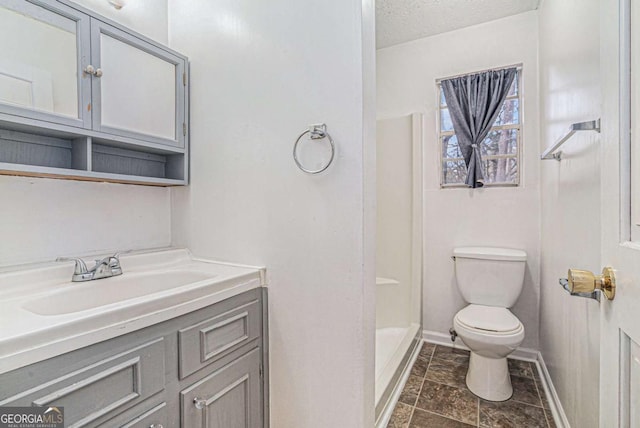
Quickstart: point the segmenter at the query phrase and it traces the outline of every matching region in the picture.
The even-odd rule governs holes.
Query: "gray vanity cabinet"
[[[0,375],[0,406],[64,406],[65,427],[192,428],[262,428],[268,426],[265,422],[267,389],[265,373],[267,342],[263,333],[266,323],[263,305],[266,299],[266,290],[256,289],[182,316]],[[188,371],[179,372],[187,360]],[[216,350],[213,355],[202,350]],[[194,359],[201,363],[193,366]]]

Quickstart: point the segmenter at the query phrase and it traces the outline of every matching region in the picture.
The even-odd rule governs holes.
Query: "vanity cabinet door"
[[[186,125],[186,59],[150,41],[135,37],[92,17],[91,30],[92,64],[96,70],[92,80],[92,93],[93,97],[92,114],[94,130],[110,134],[139,139],[155,143],[179,147],[185,147]]]
[[[25,118],[83,128],[91,128],[90,104],[91,90],[91,79],[81,71],[89,63],[90,17],[72,8],[53,0],[0,0],[0,85],[0,114],[3,120],[13,121]]]
[[[260,349],[254,349],[223,368],[204,378],[185,390],[181,392],[181,427],[216,428],[262,428],[263,424],[262,403],[262,384],[260,376],[261,353]]]

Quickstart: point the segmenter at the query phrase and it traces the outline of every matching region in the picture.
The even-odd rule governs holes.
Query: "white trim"
[[[460,338],[456,338],[455,345],[451,342],[449,334],[427,330],[423,330],[422,337],[424,341],[430,343],[450,347],[454,347],[469,350],[469,348],[464,345]]]
[[[424,341],[442,346],[455,347],[460,349],[469,350],[469,349],[458,336],[456,339],[455,344],[452,344],[449,334],[426,330],[423,330],[422,337]],[[538,361],[538,351],[528,348],[519,347],[510,355],[512,358],[532,362]]]
[[[557,393],[554,386],[550,375],[545,364],[541,353],[538,351],[538,361],[536,362],[536,366],[540,375],[541,382],[551,410],[553,418],[558,428],[571,428]]]
[[[632,140],[633,124],[631,116],[634,107],[631,92],[633,88],[631,71],[632,67],[632,56],[631,5],[630,0],[619,1],[620,7],[619,17],[620,31],[619,38],[620,42],[619,65],[619,109],[618,122],[620,145],[619,161],[620,175],[620,231],[620,242],[634,241],[635,228],[632,221],[634,208],[633,199],[633,192],[631,187],[632,173],[632,157],[633,153],[632,146]]]
[[[622,242],[620,245],[621,247],[633,250],[640,250],[640,241],[625,241],[627,242]]]
[[[519,347],[509,356],[514,359],[528,361],[534,363],[540,376],[541,383],[548,401],[549,405],[554,421],[558,428],[571,428],[561,403],[543,359],[542,355],[539,351],[532,349]],[[469,350],[464,344],[458,336],[453,344],[448,334],[444,333],[427,330],[423,330],[423,341],[438,345]]]
[[[389,398],[376,423],[375,428],[386,428],[389,422],[397,404],[400,396],[410,375],[413,366],[418,357],[424,340],[419,340],[417,346],[415,346],[412,354],[404,368],[402,373],[396,384],[392,393]]]

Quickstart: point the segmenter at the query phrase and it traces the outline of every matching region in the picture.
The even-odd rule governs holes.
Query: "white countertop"
[[[54,263],[0,271],[0,374],[5,372],[140,329],[202,308],[242,293],[265,285],[265,268],[236,265],[195,258],[186,249],[171,249],[145,253],[123,255],[120,259],[123,272],[121,276],[84,282],[70,282],[75,262]],[[184,275],[189,278],[184,285],[172,286],[170,282]],[[138,282],[145,287],[134,290]],[[67,296],[75,297],[66,302]]]

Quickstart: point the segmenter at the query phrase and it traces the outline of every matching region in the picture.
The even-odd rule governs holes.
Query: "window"
[[[520,79],[521,69],[517,74],[502,107],[500,112],[489,133],[480,146],[485,178],[485,186],[510,186],[519,185],[520,167],[521,113]],[[441,187],[457,187],[464,186],[467,170],[463,157],[458,145],[455,133],[440,83],[438,83],[439,101],[439,140],[441,148]]]

